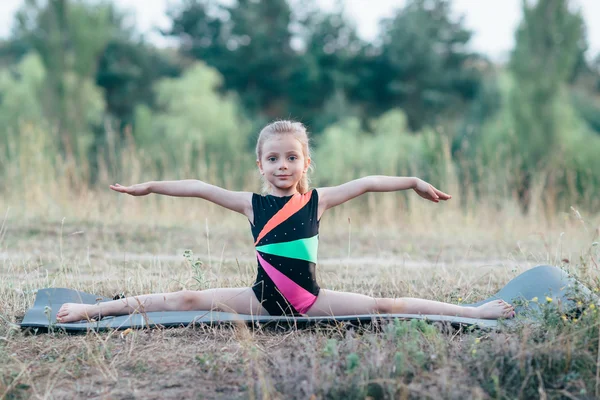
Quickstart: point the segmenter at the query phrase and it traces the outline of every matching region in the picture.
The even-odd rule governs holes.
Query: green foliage
[[[555,103],[551,109],[552,117],[555,121],[556,136],[553,147],[546,150],[544,165],[536,167],[527,164],[532,159],[524,159],[525,154],[517,149],[520,141],[518,130],[511,103],[513,94],[518,90],[517,82],[512,74],[504,73],[498,77],[500,101],[498,112],[484,123],[480,131],[473,134],[470,139],[463,142],[462,174],[469,176],[480,192],[490,195],[496,194],[498,198],[507,198],[516,189],[521,188],[525,179],[546,191],[551,198],[562,208],[585,201],[587,206],[594,208],[598,201],[598,176],[592,172],[599,169],[598,159],[594,155],[600,151],[600,138],[594,134],[572,105],[564,90],[555,95]],[[482,165],[487,168],[482,172]]]
[[[515,133],[510,143],[512,153],[517,155],[517,167],[524,171],[519,183],[519,192],[522,203],[526,210],[529,202],[529,194],[532,184],[532,171],[543,170],[551,165],[554,158],[560,151],[560,133],[566,128],[557,113],[564,105],[560,96],[575,67],[583,34],[583,20],[580,14],[568,9],[568,0],[540,0],[534,5],[523,2],[524,19],[517,32],[516,45],[511,58],[510,68],[515,80],[515,87],[511,93],[510,112],[514,123]]]
[[[478,383],[490,396],[500,398],[528,398],[538,396],[541,387],[550,392],[571,393],[575,395],[598,394],[598,387],[594,387],[596,380],[598,345],[598,316],[597,305],[588,301],[578,301],[576,310],[570,315],[565,314],[564,305],[556,304],[551,297],[543,299],[534,298],[529,304],[535,304],[535,310],[530,311],[536,314],[541,322],[536,327],[526,323],[510,331],[511,337],[508,342],[495,335],[487,340],[476,339],[471,347],[471,358],[461,356],[463,366],[469,370]]]
[[[194,259],[193,251],[188,249],[184,251],[183,256],[187,263],[191,268],[193,273],[192,277],[196,282],[197,287],[196,290],[203,290],[209,288],[209,285],[206,280],[205,274],[203,268],[203,262],[198,258]]]
[[[46,76],[46,72],[42,62],[39,56],[35,54],[31,54],[25,58],[15,67],[13,71],[6,69],[0,71],[0,89],[1,97],[0,118],[0,131],[4,137],[10,132],[14,133],[18,130],[21,123],[32,124],[37,123],[43,119],[45,114],[43,104],[41,100],[44,96],[44,84]]]
[[[505,80],[505,72],[496,72],[489,68],[487,76],[482,80],[473,102],[469,104],[463,116],[459,121],[457,125],[457,132],[453,135],[452,146],[452,154],[462,159],[468,160],[473,158],[477,150],[476,146],[472,145],[481,139],[482,131],[482,127],[506,107],[506,104],[502,104],[503,100],[500,87],[502,81]]]
[[[472,34],[462,26],[462,20],[453,20],[450,15],[450,2],[446,0],[411,0],[392,17],[382,22],[382,45],[374,59],[375,67],[366,86],[370,88],[367,109],[377,112],[385,111],[392,106],[401,107],[407,115],[410,128],[416,131],[425,125],[434,126],[443,114],[452,115],[463,109],[462,102],[473,98],[477,91],[480,79],[479,72],[475,67],[478,56],[467,51],[467,44]]]
[[[301,28],[297,33],[297,39],[303,44],[297,51],[298,55],[293,74],[289,84],[290,110],[294,116],[298,115],[312,126],[312,131],[319,134],[329,125],[351,116],[360,116],[362,113],[359,105],[350,101],[350,93],[352,89],[363,84],[358,77],[358,69],[354,60],[361,55],[365,47],[364,43],[358,36],[356,27],[346,20],[342,10],[335,10],[331,13],[324,13],[316,7],[296,7],[295,13],[298,17]]]
[[[119,37],[112,40],[108,43],[98,61],[98,66],[96,76],[96,82],[104,91],[108,114],[115,118],[120,124],[121,128],[134,123],[134,115],[136,106],[143,104],[151,108],[155,106],[155,98],[153,88],[154,83],[164,77],[178,77],[181,71],[179,66],[169,59],[168,55],[161,52],[144,43],[138,42],[126,37]]]
[[[558,178],[558,184],[571,196],[564,196],[571,204],[581,202],[580,198],[590,199],[590,204],[586,204],[592,209],[597,209],[600,205],[600,177],[598,173],[600,169],[600,136],[591,132],[586,124],[579,117],[572,107],[567,106],[562,109],[561,116],[570,130],[565,129],[562,145],[564,157],[561,164],[563,173]]]
[[[416,135],[410,133],[404,113],[399,110],[392,110],[371,122],[372,133],[362,130],[360,122],[357,118],[349,118],[326,129],[317,142],[315,158],[318,162],[315,174],[320,185],[336,185],[366,175],[418,175],[427,179],[439,179],[443,173],[443,142],[440,135],[428,130]]]
[[[24,142],[16,138],[20,135],[26,135],[25,131],[29,132],[44,129],[46,138],[36,140],[40,141],[38,151],[44,149],[51,152],[48,157],[55,159],[58,154],[58,149],[54,143],[57,139],[51,104],[55,98],[46,92],[47,74],[40,57],[34,53],[29,53],[12,72],[8,70],[0,71],[0,90],[2,94],[0,112],[0,138],[4,138],[4,143],[8,159],[17,159],[24,148],[10,148],[9,143],[17,144]],[[92,136],[89,127],[100,123],[103,113],[104,105],[100,91],[89,79],[79,79],[71,74],[66,74],[64,81],[65,85],[66,103],[68,107],[68,117],[83,121],[83,130],[74,135],[71,142],[72,147],[79,154],[85,154],[91,144]],[[48,143],[47,148],[41,143]]]
[[[219,70],[224,76],[224,89],[238,92],[243,103],[250,112],[262,112],[272,118],[281,117],[287,110],[287,87],[297,59],[291,47],[291,34],[289,27],[291,20],[291,10],[286,0],[257,1],[247,0],[240,0],[231,5],[216,5],[209,0],[187,1],[182,10],[172,11],[173,25],[170,35],[187,37],[189,45],[183,48],[186,54],[203,61]]]
[[[163,76],[176,76],[180,70],[162,54],[133,37],[134,32],[125,25],[125,15],[119,13],[111,2],[92,3],[79,1],[53,0],[46,2],[28,1],[17,14],[15,32],[4,52],[8,58],[34,52],[40,55],[46,72],[44,90],[46,117],[57,132],[62,155],[73,157],[80,161],[88,158],[93,177],[99,152],[106,150],[104,145],[107,139],[103,127],[105,113],[121,123],[117,133],[122,133],[125,125],[131,124],[135,106],[141,103],[153,105],[152,83]],[[91,90],[89,80],[94,80],[103,89],[106,105],[105,111],[103,106],[102,115],[91,118],[85,107],[90,100],[85,97]],[[86,146],[81,146],[79,136],[85,136]],[[72,90],[82,86],[86,87],[85,91]],[[117,136],[118,146],[122,143]]]
[[[598,163],[591,154],[599,152],[600,141],[590,130],[594,120],[593,102],[588,100],[584,108],[583,93],[575,92],[569,97],[567,87],[580,47],[582,23],[580,16],[567,10],[563,0],[541,0],[534,6],[526,5],[526,16],[517,34],[517,45],[513,53],[509,70],[498,73],[494,82],[485,83],[489,88],[481,92],[477,102],[473,104],[460,133],[453,144],[454,155],[458,161],[463,180],[475,183],[478,194],[487,194],[489,199],[504,199],[516,192],[524,210],[528,210],[533,190],[543,191],[545,199],[562,209],[586,199],[588,207],[596,205],[598,181],[592,172]],[[541,65],[552,65],[548,69]]]
[[[222,96],[217,91],[222,79],[218,72],[198,62],[186,71],[181,78],[166,78],[158,82],[155,88],[157,105],[161,111],[152,113],[148,108],[141,106],[137,110],[134,136],[139,146],[145,149],[148,155],[157,162],[173,170],[184,168],[190,164],[201,164],[200,170],[206,175],[206,168],[216,167],[215,173],[222,183],[226,176],[234,176],[243,179],[243,174],[232,173],[251,164],[251,154],[248,150],[249,125],[243,118],[236,100],[231,96]],[[235,182],[240,185],[244,182]]]
[[[597,96],[587,93],[583,90],[573,90],[571,94],[571,102],[573,107],[577,112],[578,115],[587,123],[588,127],[600,135],[600,100]]]
[[[94,126],[101,125],[101,119],[97,115],[97,108],[87,109],[90,104],[98,104],[97,89],[90,81],[96,70],[96,57],[100,54],[114,31],[109,19],[111,7],[104,4],[93,5],[63,0],[53,0],[43,3],[32,0],[28,0],[17,14],[15,30],[13,34],[15,43],[23,43],[28,48],[40,55],[45,70],[44,89],[45,93],[44,100],[45,116],[51,127],[57,131],[57,136],[62,154],[68,158],[80,161],[87,157],[91,141],[88,134]]]
[[[59,80],[62,73],[68,70],[81,77],[88,77],[93,75],[96,69],[96,58],[102,51],[115,32],[111,19],[114,11],[110,3],[89,4],[80,1],[52,0],[45,2],[39,2],[35,0],[26,0],[24,6],[16,13],[16,26],[13,35],[13,41],[27,43],[28,47],[36,51],[40,54],[46,68],[55,80]]]
[[[334,94],[329,98],[323,100],[322,108],[315,112],[315,116],[311,120],[313,121],[311,125],[311,132],[318,136],[328,127],[347,119],[355,118],[361,114],[360,108],[356,105],[351,104],[343,90],[336,90]]]
[[[341,9],[328,14],[317,11],[313,3],[292,10],[285,0],[267,1],[238,1],[229,6],[206,0],[187,1],[182,7],[172,9],[173,27],[167,34],[181,39],[181,51],[186,55],[203,61],[219,70],[224,75],[224,89],[237,91],[246,109],[261,113],[269,118],[281,118],[283,114],[315,125],[315,132],[321,132],[329,118],[321,119],[319,113],[325,103],[338,96],[347,99],[358,112],[358,116],[364,119],[401,106],[407,114],[411,129],[434,125],[441,115],[454,115],[463,109],[463,103],[474,98],[480,80],[479,73],[474,66],[475,56],[465,50],[471,34],[462,27],[462,20],[452,21],[448,0],[412,0],[382,25],[383,34],[380,43],[369,45],[359,38],[355,27],[347,21]]]
[[[0,167],[4,173],[17,158],[23,167],[11,177],[33,170],[23,160],[30,159],[49,181],[50,168],[39,167],[59,158],[91,183],[104,177],[136,179],[142,169],[155,179],[193,176],[234,187],[247,187],[248,167],[253,165],[254,134],[272,118],[293,118],[306,123],[315,140],[316,181],[322,185],[336,184],[368,174],[415,175],[434,182],[444,182],[451,168],[465,185],[499,203],[517,193],[526,210],[534,189],[559,202],[558,207],[586,201],[591,208],[600,203],[598,165],[600,118],[598,100],[599,62],[586,64],[583,18],[563,0],[524,2],[524,17],[508,69],[492,65],[467,49],[471,35],[460,18],[453,18],[449,0],[409,0],[381,23],[381,35],[372,44],[362,41],[341,6],[331,13],[323,13],[315,1],[303,2],[285,0],[221,2],[210,0],[188,0],[171,7],[172,28],[165,35],[180,39],[178,50],[158,50],[138,37],[111,1],[91,2],[76,0],[26,1],[17,15],[13,36],[0,44],[0,89]]]

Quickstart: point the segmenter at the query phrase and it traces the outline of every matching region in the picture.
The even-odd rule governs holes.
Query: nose
[[[279,165],[279,169],[287,169],[287,164],[285,160],[282,160],[280,164]]]

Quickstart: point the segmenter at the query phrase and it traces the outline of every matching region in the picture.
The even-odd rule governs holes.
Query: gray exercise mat
[[[512,319],[501,321],[434,315],[391,314],[308,317],[270,316],[257,316],[211,311],[150,312],[113,317],[105,317],[97,321],[83,321],[68,323],[57,323],[56,314],[63,303],[69,302],[91,304],[112,300],[112,299],[65,288],[48,288],[38,290],[34,305],[25,315],[21,324],[21,328],[36,328],[44,333],[49,328],[71,332],[114,329],[166,327],[180,327],[204,324],[212,325],[241,323],[267,326],[294,327],[304,327],[318,325],[332,325],[338,323],[348,323],[358,325],[393,319],[411,320],[416,319],[432,322],[446,323],[456,327],[469,326],[480,328],[495,328],[502,324],[511,323]],[[527,312],[521,302],[537,297],[540,301],[544,301],[547,295],[566,310],[575,308],[575,302],[570,299],[571,293],[577,293],[578,297],[592,296],[590,291],[559,268],[550,266],[538,266],[523,273],[513,279],[497,293],[489,298],[474,304],[465,304],[474,306],[498,299],[502,299],[512,304],[516,302],[515,309],[518,315],[535,318],[535,313],[529,313],[539,307],[537,303],[529,302]]]

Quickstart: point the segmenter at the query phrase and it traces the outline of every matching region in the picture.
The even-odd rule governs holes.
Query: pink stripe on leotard
[[[275,284],[284,297],[294,308],[299,313],[304,314],[309,310],[316,300],[317,297],[300,286],[282,273],[270,264],[257,252],[257,256],[260,264],[271,279]]]

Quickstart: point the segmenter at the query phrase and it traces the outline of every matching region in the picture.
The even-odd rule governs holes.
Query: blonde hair
[[[264,127],[259,134],[256,147],[257,160],[261,160],[262,154],[262,148],[265,141],[275,136],[285,134],[292,134],[301,143],[303,153],[305,160],[310,158],[310,150],[308,134],[306,128],[302,123],[288,120],[279,120],[281,121],[276,121]],[[312,161],[308,169],[296,186],[296,190],[302,194],[308,192],[310,180],[308,175],[313,169]],[[262,189],[263,193],[267,193],[272,188],[268,181],[261,176],[262,182]]]

